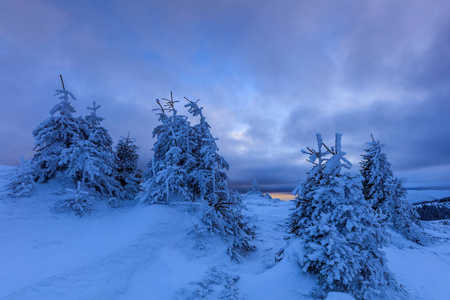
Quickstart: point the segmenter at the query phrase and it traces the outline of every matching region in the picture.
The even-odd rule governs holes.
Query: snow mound
[[[248,205],[265,206],[277,206],[277,203],[281,201],[281,200],[277,198],[273,198],[267,193],[265,194],[259,194],[261,195],[255,194],[244,194],[242,195],[243,199],[243,203]]]

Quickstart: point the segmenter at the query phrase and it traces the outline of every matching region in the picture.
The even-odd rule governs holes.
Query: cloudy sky
[[[86,107],[95,101],[103,106],[99,111],[114,140],[130,131],[140,147],[142,165],[148,162],[152,154],[152,130],[158,121],[154,111],[156,98],[168,97],[172,90],[176,98],[199,98],[223,155],[231,165],[229,176],[234,186],[247,185],[255,178],[268,189],[290,189],[303,178],[310,167],[299,150],[314,145],[315,133],[321,132],[327,144],[332,144],[335,132],[343,133],[343,147],[357,172],[361,155],[371,133],[383,143],[396,175],[408,179],[408,187],[450,187],[450,5],[448,1],[238,1],[230,0],[200,1],[71,1],[1,0],[0,5],[0,164],[18,165],[20,153],[28,159],[32,157],[34,142],[31,131],[49,115],[49,111],[57,101],[53,90],[60,88],[59,73],[64,76],[66,87],[79,99],[73,103],[79,116],[88,114]]]

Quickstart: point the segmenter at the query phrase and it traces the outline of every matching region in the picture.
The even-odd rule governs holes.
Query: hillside
[[[201,223],[195,212],[198,208],[189,204],[148,206],[140,204],[114,209],[99,201],[94,201],[93,214],[80,218],[70,213],[57,213],[52,209],[57,201],[66,198],[65,189],[57,181],[39,185],[33,197],[13,199],[1,194],[0,206],[0,299],[221,299],[309,299],[309,295],[317,283],[316,278],[301,272],[296,263],[299,254],[289,251],[281,262],[275,264],[274,255],[286,245],[284,223],[294,202],[273,201],[263,198],[246,198],[247,207],[246,214],[256,227],[258,250],[250,255],[240,264],[230,261],[226,253],[226,246],[220,236],[194,230],[194,225],[201,229]],[[412,299],[449,299],[447,284],[450,280],[450,226],[438,221],[424,223],[427,233],[434,237],[427,247],[418,246],[391,231],[392,241],[391,246],[384,249],[389,259],[389,266]],[[1,190],[7,181],[10,168],[2,167],[0,171]],[[330,293],[327,299],[353,299],[348,294]]]

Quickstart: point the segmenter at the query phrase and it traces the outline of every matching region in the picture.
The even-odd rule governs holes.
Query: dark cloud
[[[115,140],[130,131],[141,147],[141,165],[151,158],[152,131],[158,120],[152,110],[155,98],[167,97],[172,89],[176,97],[200,98],[215,136],[219,138],[220,153],[230,162],[231,185],[241,186],[257,178],[262,184],[290,188],[303,178],[309,167],[299,149],[314,144],[315,132],[321,132],[328,143],[332,143],[335,131],[343,133],[344,148],[357,169],[361,152],[372,133],[384,143],[395,170],[402,176],[413,178],[414,184],[450,180],[449,142],[450,50],[450,24],[446,13],[450,5],[444,1],[380,1],[372,2],[350,1],[172,1],[39,1],[7,0],[0,4],[0,140],[1,149],[0,164],[16,164],[21,153],[30,159],[34,141],[30,132],[49,115],[48,111],[57,100],[52,96],[54,89],[59,88],[59,74],[63,74],[68,88],[79,98],[74,104],[80,114],[86,114],[86,107],[93,101],[100,102],[106,126]]]

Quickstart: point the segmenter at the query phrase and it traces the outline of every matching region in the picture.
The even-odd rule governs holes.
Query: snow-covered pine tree
[[[386,208],[387,203],[392,199],[391,190],[388,183],[393,179],[393,173],[391,169],[391,165],[387,158],[386,154],[382,150],[384,145],[377,141],[368,142],[369,147],[365,150],[366,154],[362,155],[363,159],[361,163],[361,173],[363,177],[363,188],[364,197],[375,210],[382,210]]]
[[[351,163],[344,157],[345,153],[341,149],[341,134],[336,134],[335,147],[322,152],[322,137],[317,134],[318,146],[318,152],[308,148],[309,160],[315,165],[309,173],[306,182],[302,184],[295,190],[297,202],[297,207],[289,221],[290,232],[303,240],[305,255],[300,263],[303,270],[317,275],[322,290],[318,293],[326,293],[330,291],[345,291],[350,293],[357,299],[370,299],[376,296],[383,297],[387,288],[398,288],[397,284],[386,264],[385,255],[380,249],[387,241],[386,235],[377,221],[362,193],[362,186],[359,178],[352,177],[347,173],[341,173],[342,168],[351,168]],[[329,154],[333,155],[329,158],[324,157]]]
[[[36,153],[33,159],[33,164],[36,168],[36,173],[38,181],[43,181],[53,177],[59,172],[67,169],[67,163],[61,163],[61,155],[64,150],[69,148],[76,141],[84,138],[85,134],[82,129],[82,125],[83,121],[79,118],[72,117],[75,110],[71,105],[69,99],[76,100],[72,93],[66,90],[56,90],[56,96],[59,96],[60,102],[51,109],[50,113],[52,116],[40,124],[33,132],[35,139],[35,147]],[[55,116],[56,112],[60,114]]]
[[[35,185],[35,180],[34,182],[35,174],[35,169],[30,160],[25,162],[23,157],[21,154],[20,159],[20,165],[16,169],[12,180],[6,187],[8,195],[14,197],[27,197],[31,196]]]
[[[389,184],[393,191],[392,196],[393,196],[391,204],[392,206],[389,210],[392,212],[391,217],[392,223],[394,228],[408,239],[418,244],[423,245],[427,243],[426,239],[425,234],[420,224],[418,212],[414,209],[413,205],[406,201],[405,198],[407,193],[406,189],[403,185],[403,181],[397,178],[393,178]]]
[[[91,115],[87,116],[83,128],[86,138],[75,140],[70,147],[62,150],[60,165],[67,165],[65,173],[76,182],[80,181],[83,188],[98,192],[103,195],[116,196],[119,188],[119,184],[114,177],[116,168],[115,161],[116,157],[112,149],[112,140],[106,129],[99,124],[104,119],[96,115],[96,111],[100,108],[94,101],[93,107],[88,109],[92,110]]]
[[[161,124],[155,127],[152,133],[153,138],[157,137],[153,147],[153,156],[151,160],[147,165],[148,170],[144,175],[145,180],[141,185],[141,190],[137,196],[137,200],[151,204],[164,201],[164,189],[158,180],[158,173],[163,167],[164,154],[168,149],[168,136],[169,130],[168,117],[158,98],[156,101],[160,107],[160,109],[153,109],[158,111],[158,120]],[[166,202],[168,202],[167,195],[166,197]]]
[[[311,156],[306,160],[314,164],[311,171],[307,172],[307,178],[305,182],[300,184],[294,189],[292,193],[295,197],[296,207],[288,220],[289,233],[300,236],[304,229],[306,228],[304,222],[312,219],[316,208],[310,205],[311,197],[316,190],[318,189],[323,178],[323,170],[326,160],[326,156],[330,154],[330,151],[322,151],[323,140],[320,134],[315,135],[318,142],[318,149],[317,151],[307,148],[308,151],[304,150],[301,150],[302,153]]]
[[[210,182],[209,175],[201,167],[202,155],[201,151],[202,147],[205,143],[204,138],[211,138],[210,133],[210,127],[202,113],[202,108],[198,107],[197,102],[193,102],[185,98],[189,102],[185,106],[191,114],[195,117],[199,116],[201,122],[191,127],[190,137],[193,142],[192,153],[195,160],[195,166],[191,173],[191,182],[192,192],[194,199],[198,199],[202,202],[205,198],[208,188],[208,182]],[[219,170],[228,169],[228,164],[223,160]],[[221,176],[227,179],[226,173],[222,172]]]
[[[215,187],[212,183],[212,169],[214,169],[214,177],[218,181],[223,182],[227,182],[228,178],[226,172],[230,167],[224,158],[218,154],[218,148],[215,141],[217,140],[211,135],[210,126],[202,112],[203,108],[198,106],[197,102],[189,101],[185,106],[192,115],[200,118],[199,123],[193,126],[191,136],[193,137],[194,145],[192,152],[196,161],[192,176],[193,178],[195,189],[195,195],[202,201],[212,193]]]
[[[67,189],[67,191],[74,194],[73,197],[71,197],[58,203],[59,209],[63,208],[68,208],[74,211],[77,216],[81,217],[85,215],[90,213],[92,209],[92,205],[89,200],[89,193],[86,191],[84,191],[82,183],[79,181],[77,184],[77,189],[75,190],[71,189]]]
[[[258,183],[256,179],[254,179],[252,185],[249,189],[247,193],[247,195],[254,195],[263,197],[264,195],[261,191]]]
[[[227,185],[227,176],[225,172],[228,168],[228,164],[217,152],[216,139],[211,135],[210,128],[196,102],[190,102],[186,106],[191,114],[200,116],[200,123],[191,127],[187,117],[178,114],[174,107],[175,102],[172,96],[165,107],[157,100],[159,107],[158,112],[160,124],[154,129],[153,136],[157,138],[153,148],[154,155],[148,166],[147,178],[143,185],[143,190],[136,198],[148,203],[169,203],[177,201],[197,201],[206,202],[206,207],[202,219],[212,232],[217,232],[222,234],[229,245],[228,252],[230,256],[238,260],[242,260],[242,255],[246,252],[255,248],[251,243],[254,233],[241,214],[242,200],[239,194],[230,190]]]
[[[118,180],[121,186],[121,190],[120,194],[121,198],[128,199],[134,199],[139,191],[139,184],[141,176],[141,172],[138,168],[138,160],[139,156],[138,153],[139,147],[135,143],[135,139],[129,137],[129,132],[126,138],[122,137],[118,142],[116,148],[116,164],[117,168],[116,175],[116,180]]]
[[[361,165],[361,173],[363,177],[363,191],[365,198],[376,211],[380,214],[382,219],[388,220],[393,226],[393,227],[407,238],[417,243],[421,244],[425,243],[425,237],[423,231],[420,227],[420,223],[417,212],[414,209],[405,199],[407,192],[403,185],[403,182],[397,178],[395,178],[391,169],[391,165],[382,149],[385,146],[378,141],[373,141],[368,143],[369,147],[365,151]]]
[[[196,161],[192,153],[194,142],[190,137],[191,131],[190,124],[186,116],[178,114],[175,108],[175,103],[180,101],[174,101],[171,92],[171,100],[164,99],[167,103],[164,108],[157,98],[157,102],[160,107],[158,115],[161,123],[153,131],[153,137],[156,137],[156,141],[153,147],[154,156],[148,165],[147,177],[143,184],[143,191],[137,196],[141,201],[151,203],[166,203],[187,201],[193,199],[189,190],[190,172],[195,165]],[[170,113],[166,115],[166,111]]]
[[[217,153],[219,150],[216,143],[217,139],[213,137],[210,130],[210,126],[206,121],[201,109],[196,102],[190,101],[186,106],[192,115],[200,117],[200,122],[193,127],[197,138],[197,150],[192,151],[197,155],[197,169],[191,173],[195,177],[194,182],[198,188],[200,200],[205,200],[207,205],[202,219],[205,224],[209,227],[210,231],[220,233],[225,239],[229,245],[228,254],[234,259],[241,261],[246,252],[256,249],[251,242],[254,236],[254,232],[241,213],[242,207],[242,197],[236,192],[231,191],[228,187],[228,178],[225,171],[230,167],[225,159]]]

